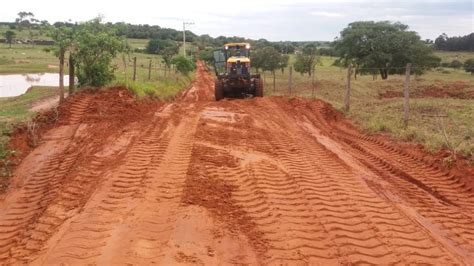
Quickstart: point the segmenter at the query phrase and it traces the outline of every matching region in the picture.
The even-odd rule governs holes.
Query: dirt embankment
[[[123,90],[118,89],[97,93],[82,93],[67,101],[57,123],[43,134],[41,144],[26,157],[15,171],[15,182],[0,205],[0,264],[159,264],[163,265],[188,264],[212,265],[233,264],[265,265],[270,264],[431,264],[446,265],[474,263],[474,204],[472,188],[467,184],[472,176],[471,168],[460,168],[450,171],[420,150],[410,146],[402,147],[383,137],[364,135],[339,113],[322,101],[274,97],[240,100],[213,101],[213,78],[200,63],[196,83],[174,101],[164,104],[153,102],[137,102]]]
[[[148,119],[157,107],[164,103],[148,100],[136,101],[132,93],[125,88],[115,87],[104,90],[84,90],[67,99],[58,108],[40,112],[30,123],[17,125],[12,135],[8,148],[15,151],[15,155],[9,158],[10,166],[13,171],[25,157],[42,143],[43,136],[52,129],[64,126],[70,124],[77,124],[81,123],[94,124],[95,126],[90,128],[90,137],[95,136],[98,141],[111,134],[117,134],[121,128],[130,123]],[[8,179],[3,180],[8,183]]]

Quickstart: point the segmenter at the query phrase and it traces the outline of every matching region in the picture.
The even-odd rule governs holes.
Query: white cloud
[[[136,24],[146,24],[181,29],[183,20],[196,22],[189,29],[199,34],[208,34],[212,36],[227,35],[237,35],[253,38],[266,38],[270,40],[333,40],[349,22],[361,20],[386,20],[399,21],[409,25],[412,30],[418,31],[423,38],[435,38],[444,31],[449,35],[464,35],[473,31],[473,0],[309,0],[241,0],[237,2],[224,2],[217,0],[186,1],[184,0],[158,1],[136,0],[132,3],[114,0],[84,0],[70,9],[63,0],[14,0],[0,7],[0,21],[13,21],[19,11],[32,11],[40,21],[45,19],[51,22],[60,21],[84,21],[104,13],[106,21],[116,22],[121,21]]]
[[[327,17],[334,18],[339,17],[343,17],[344,15],[340,13],[332,12],[316,11],[312,12],[310,12],[310,15],[317,16]]]

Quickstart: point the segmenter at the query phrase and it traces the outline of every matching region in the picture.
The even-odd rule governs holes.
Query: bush
[[[472,58],[467,60],[466,60],[464,64],[464,70],[467,72],[471,72],[469,73],[474,74],[474,58]]]
[[[81,68],[77,72],[77,77],[81,86],[85,85],[90,86],[99,87],[109,83],[115,78],[114,73],[114,68],[109,67],[109,62],[104,62],[100,63],[98,62],[93,64],[92,64],[87,67]]]
[[[462,67],[463,65],[464,64],[460,61],[458,60],[454,60],[450,63],[450,67],[453,68],[458,69]]]
[[[187,75],[195,69],[195,65],[193,61],[192,60],[180,55],[173,58],[172,63],[173,64],[175,65],[177,70],[184,75]]]
[[[213,65],[214,61],[214,57],[213,52],[214,54],[214,49],[210,48],[203,49],[205,50],[200,51],[199,55],[199,59],[207,63],[208,64]]]

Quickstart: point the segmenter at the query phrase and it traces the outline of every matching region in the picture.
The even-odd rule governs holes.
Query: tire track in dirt
[[[318,191],[315,185],[302,183],[302,187],[314,196],[319,196],[314,206],[326,206],[318,211],[324,217],[328,217],[328,227],[331,234],[336,232],[336,243],[340,238],[342,246],[352,248],[349,253],[354,252],[356,256],[348,255],[350,262],[381,263],[380,261],[373,261],[369,254],[373,252],[375,247],[379,248],[386,247],[386,254],[394,254],[404,263],[416,263],[416,256],[400,256],[406,252],[392,246],[393,237],[387,238],[384,234],[389,228],[378,228],[383,224],[392,226],[394,231],[406,231],[409,221],[394,208],[382,200],[365,186],[361,181],[360,177],[354,175],[346,165],[324,147],[308,138],[303,134],[301,139],[293,144],[295,150],[299,150],[298,155],[304,158],[313,158],[312,163],[317,172],[324,176],[327,184],[334,179],[333,187],[325,191]],[[444,253],[432,246],[416,248],[415,244],[411,247],[412,255],[420,255],[426,261],[434,257],[433,263],[442,261],[437,259],[443,257],[436,255]],[[340,226],[338,222],[350,220],[357,225],[357,236],[350,234],[355,232],[346,224],[339,233]],[[340,206],[331,206],[334,208],[326,208],[331,203],[322,201],[320,196],[334,199],[338,202],[345,202]],[[353,217],[338,217],[337,213],[350,213]],[[315,174],[308,171],[306,175],[309,180]],[[288,141],[288,136],[282,139],[281,145]],[[282,121],[292,121],[292,117],[287,117]],[[371,234],[371,244],[366,243]],[[335,207],[345,206],[347,208],[339,209]],[[398,247],[405,247],[406,242]],[[335,221],[331,221],[332,217],[336,217]],[[425,251],[429,251],[428,255],[424,255]],[[333,194],[339,192],[340,196]],[[289,125],[288,129],[295,126]],[[329,192],[326,196],[323,192]],[[411,238],[413,242],[417,238]],[[335,226],[330,223],[335,222]],[[298,160],[297,156],[294,160]]]
[[[340,120],[327,104],[317,101],[271,97],[255,99],[212,101],[213,79],[200,62],[195,82],[175,100],[157,111],[154,117],[121,128],[102,143],[84,154],[82,147],[88,140],[83,138],[83,132],[89,132],[83,114],[89,103],[79,100],[69,112],[69,121],[50,135],[64,137],[45,144],[50,150],[42,166],[33,171],[22,187],[0,204],[0,264],[104,264],[169,265],[190,264],[211,265],[234,264],[265,265],[405,264],[465,265],[473,263],[474,239],[472,194],[458,179],[376,138],[364,136]]]
[[[143,198],[133,211],[137,214],[126,218],[128,219],[124,222],[130,226],[119,232],[116,238],[126,245],[119,245],[115,248],[110,250],[110,257],[103,263],[110,264],[126,263],[143,265],[154,263],[168,264],[170,260],[169,256],[173,255],[169,250],[169,243],[178,215],[183,187],[190,158],[194,132],[197,125],[197,114],[189,114],[163,136],[163,144],[157,144],[162,148],[160,156],[152,160],[150,164],[152,168],[148,171],[144,187]],[[125,258],[121,257],[117,258],[113,254],[126,254]],[[173,112],[181,112],[184,110],[174,110]]]
[[[68,262],[84,264],[95,262],[102,254],[102,250],[106,249],[107,241],[129,212],[135,207],[146,177],[150,169],[150,162],[162,151],[162,147],[156,144],[160,141],[163,131],[166,127],[166,123],[158,124],[158,120],[151,123],[131,146],[123,159],[123,164],[109,175],[106,180],[87,203],[83,212],[72,218],[70,222],[61,229],[64,233],[54,240],[54,243],[50,243],[51,247],[40,261],[45,264]]]
[[[45,146],[56,144],[56,151],[52,154],[44,161],[40,163],[39,170],[24,177],[25,179],[20,191],[6,198],[5,203],[0,210],[0,262],[5,261],[10,257],[22,256],[24,252],[33,252],[38,248],[35,242],[41,242],[44,234],[49,234],[56,224],[57,220],[45,218],[41,216],[45,211],[50,203],[55,199],[60,191],[62,181],[74,165],[76,159],[79,155],[80,151],[73,141],[76,133],[79,127],[79,122],[88,105],[90,98],[85,97],[75,103],[71,109],[72,114],[67,121],[70,126],[63,126],[58,129],[59,133],[59,137],[50,138],[46,137],[46,142]],[[27,224],[38,223],[38,228],[27,228]],[[24,242],[27,241],[28,245]]]
[[[460,185],[445,186],[446,189],[451,191],[451,195],[457,193],[460,197],[451,199],[456,205],[455,207],[449,204],[449,195],[437,189],[439,182],[456,179],[455,177],[449,177],[441,171],[432,168],[417,158],[404,153],[378,140],[358,134],[362,140],[347,137],[353,135],[346,132],[347,129],[338,127],[334,128],[318,115],[312,116],[305,114],[306,118],[310,117],[317,126],[327,134],[343,141],[349,145],[349,151],[353,157],[358,160],[366,167],[378,175],[380,180],[375,182],[387,181],[396,188],[388,189],[387,187],[375,189],[382,195],[394,194],[396,206],[405,216],[417,223],[422,224],[425,231],[430,232],[434,239],[442,244],[453,253],[470,261],[474,260],[471,255],[473,250],[472,235],[473,225],[471,212],[469,208],[470,204],[465,200],[469,198],[470,192]],[[362,142],[370,139],[374,141],[371,147],[361,148]],[[322,114],[327,111],[319,109],[317,113]],[[467,211],[457,207],[462,204]],[[448,201],[443,200],[445,195]],[[314,136],[314,131],[309,130]],[[302,127],[307,129],[307,125]],[[394,200],[392,196],[389,200]]]
[[[89,263],[110,264],[122,263],[129,260],[133,265],[139,261],[143,263],[149,263],[154,259],[148,260],[144,257],[149,250],[151,242],[153,219],[157,217],[172,224],[172,215],[177,206],[169,206],[180,202],[180,195],[170,193],[170,189],[177,192],[179,185],[184,183],[185,175],[187,170],[185,158],[190,156],[190,150],[193,128],[192,123],[196,124],[197,120],[191,117],[181,118],[180,114],[195,110],[188,107],[195,107],[193,103],[201,100],[201,94],[184,94],[174,103],[168,104],[156,113],[154,120],[146,128],[142,128],[141,132],[129,146],[127,152],[122,160],[123,164],[104,177],[105,181],[92,196],[84,207],[82,212],[73,217],[59,229],[55,236],[48,243],[48,247],[39,258],[35,260],[32,264],[53,264],[62,263],[85,264]],[[158,206],[166,199],[171,200],[168,205]],[[128,254],[127,259],[122,256],[116,258],[115,254]],[[178,102],[188,102],[184,107]],[[167,216],[162,216],[166,211],[170,211]],[[126,242],[126,246],[119,245]],[[154,238],[155,242],[160,239]]]

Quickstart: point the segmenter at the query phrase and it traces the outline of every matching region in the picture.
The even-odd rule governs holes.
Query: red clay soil
[[[473,193],[467,182],[472,176],[472,169],[466,167],[451,171],[438,163],[436,156],[428,155],[419,149],[395,145],[385,137],[364,135],[338,112],[323,101],[272,97],[214,102],[213,96],[213,78],[202,64],[198,64],[197,79],[191,88],[170,103],[136,102],[126,91],[118,89],[103,92],[78,94],[64,105],[58,123],[44,134],[39,145],[16,168],[13,183],[0,205],[0,264],[103,264],[166,265],[189,264],[211,265],[234,264],[308,264],[312,265],[357,264],[401,264],[474,265],[474,206]]]
[[[425,98],[429,97],[434,98],[446,98],[469,99],[474,99],[474,89],[467,83],[463,81],[456,81],[454,82],[439,82],[427,85],[422,85],[418,86],[417,90],[412,90],[410,93],[410,97],[417,98]],[[403,91],[401,90],[394,91],[394,90],[387,89],[379,93],[379,98],[396,98],[403,97]]]
[[[77,108],[73,108],[77,101],[82,102],[85,98],[89,103],[87,109],[82,113],[80,119],[85,121],[89,124],[101,125],[95,128],[95,134],[103,135],[117,130],[129,123],[134,122],[140,119],[148,119],[153,114],[155,109],[163,103],[148,100],[136,101],[132,93],[125,88],[117,87],[113,87],[106,90],[84,90],[66,99],[58,108],[39,113],[32,121],[34,124],[34,131],[29,130],[27,124],[21,124],[17,125],[11,138],[8,148],[15,151],[15,155],[8,158],[11,162],[11,166],[13,170],[32,150],[39,145],[44,134],[53,128],[68,124],[74,119],[75,113]],[[4,179],[7,183],[9,179]]]

